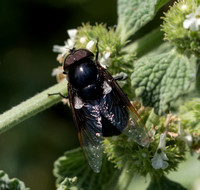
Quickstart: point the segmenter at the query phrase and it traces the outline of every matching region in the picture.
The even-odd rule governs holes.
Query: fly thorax
[[[96,66],[92,60],[88,59],[83,59],[81,63],[74,63],[70,68],[68,72],[68,79],[72,86],[76,88],[77,90],[82,89],[88,86],[88,85],[95,84],[97,81],[99,77],[98,70]]]

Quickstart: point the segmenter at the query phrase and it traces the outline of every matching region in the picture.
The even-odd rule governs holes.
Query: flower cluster
[[[151,136],[153,140],[150,144],[148,148],[142,147],[129,138],[124,135],[121,135],[117,137],[105,138],[104,143],[105,151],[111,161],[115,164],[117,168],[121,169],[126,165],[129,171],[135,174],[145,176],[149,174],[154,175],[158,174],[162,174],[176,169],[179,163],[185,159],[184,157],[186,149],[186,141],[182,139],[179,133],[179,122],[180,120],[177,116],[169,114],[167,118],[163,117],[160,117],[158,122],[153,121],[152,119],[154,116],[152,115],[153,111],[148,109],[149,108],[140,107],[139,111],[142,118],[145,122],[147,127],[150,120],[151,122],[151,126],[148,130],[151,132]]]
[[[200,57],[200,0],[195,1],[191,0],[182,0],[184,1],[179,0],[179,1],[175,3],[165,15],[164,20],[165,21],[162,27],[164,32],[165,32],[165,39],[169,40],[172,44],[176,46],[179,50],[183,51],[187,51],[187,53],[191,53],[196,55],[196,56]]]
[[[166,139],[166,131],[164,134],[163,132],[160,136],[160,141],[157,149],[155,154],[153,158],[151,159],[153,168],[157,169],[161,169],[160,168],[164,170],[165,169],[168,167],[168,159],[165,153]]]
[[[75,29],[70,29],[72,30],[67,30],[67,32],[70,38],[66,41],[64,43],[65,45],[64,46],[54,45],[53,48],[53,52],[59,53],[59,57],[56,59],[61,63],[63,62],[63,58],[67,55],[66,54],[70,52],[70,49],[74,49],[73,48],[75,44],[75,39],[77,32],[77,30]]]
[[[67,30],[68,36],[69,34],[69,39],[66,39],[68,40],[64,42],[64,46],[54,45],[53,48],[53,52],[59,53],[57,57],[58,62],[62,64],[65,58],[70,52],[70,50],[76,47],[85,48],[93,52],[97,51],[96,50],[96,42],[97,40],[94,41],[92,38],[92,40],[88,40],[88,37],[82,36],[83,37],[78,37],[81,35],[79,31],[76,29],[69,29],[71,30]],[[104,68],[108,67],[111,62],[112,61],[110,57],[111,53],[109,50],[111,48],[107,47],[107,50],[109,51],[104,51],[101,55],[99,61],[99,62]],[[64,80],[64,76],[62,73],[62,67],[60,66],[57,68],[53,69],[52,76],[56,76],[58,82],[62,81],[63,78]],[[77,33],[79,33],[80,34],[78,36]]]
[[[53,46],[53,51],[58,53],[57,59],[60,64],[63,64],[65,57],[69,54],[71,49],[76,48],[76,49],[83,48],[87,49],[96,54],[96,47],[97,39],[99,39],[98,45],[99,47],[99,62],[103,67],[108,69],[113,75],[120,75],[126,76],[131,73],[131,69],[134,59],[134,55],[129,55],[122,51],[123,43],[122,45],[119,37],[112,28],[107,29],[105,25],[100,24],[95,26],[93,26],[86,24],[76,29],[72,29],[67,31],[69,38],[65,41],[63,46],[57,45]],[[60,82],[66,78],[63,74],[63,70],[61,65],[54,69],[53,70],[52,75],[57,77],[57,81]],[[119,84],[125,88],[129,88],[130,84],[130,81],[124,81]],[[130,94],[134,94],[131,91]]]

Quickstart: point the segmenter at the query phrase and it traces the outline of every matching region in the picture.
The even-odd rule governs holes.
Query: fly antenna
[[[97,63],[98,61],[99,48],[98,44],[99,42],[99,38],[97,36],[96,49],[96,59],[95,59]]]

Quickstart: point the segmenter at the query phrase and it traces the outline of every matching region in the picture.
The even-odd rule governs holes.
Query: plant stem
[[[122,171],[117,183],[115,187],[115,190],[126,190],[130,184],[131,181],[133,177],[133,175],[130,171],[129,173],[129,168],[128,168],[125,166]]]
[[[58,96],[52,96],[48,97],[48,93],[54,93],[59,92],[66,96],[67,92],[67,81],[64,81],[51,87],[38,94],[16,106],[7,111],[0,115],[0,134],[4,132],[23,121],[48,108],[57,103],[61,101],[62,97]]]
[[[180,184],[169,179],[163,175],[153,174],[155,175],[151,176],[151,181],[149,185],[146,190],[171,190],[169,189],[176,190],[188,190]]]

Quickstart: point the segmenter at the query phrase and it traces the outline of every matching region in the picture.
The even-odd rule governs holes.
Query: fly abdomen
[[[101,82],[100,81],[94,84],[91,84],[83,88],[78,90],[78,92],[77,92],[80,97],[84,100],[93,100],[97,99],[102,95],[103,91]]]
[[[115,127],[117,126],[113,126],[113,125],[108,119],[103,116],[101,117],[102,121],[101,119],[102,125],[102,132],[104,137],[108,137],[120,135],[122,133]]]

